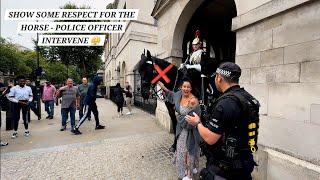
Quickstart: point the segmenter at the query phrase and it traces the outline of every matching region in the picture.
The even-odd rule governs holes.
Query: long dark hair
[[[190,78],[186,77],[184,77],[181,82],[180,86],[181,88],[184,82],[188,82],[190,84],[191,88],[191,93],[198,98],[199,98],[199,94],[196,89],[196,88],[193,87],[193,84]]]
[[[191,79],[187,77],[184,77],[181,82],[181,87],[184,82],[189,82],[191,86],[191,88],[193,88]]]

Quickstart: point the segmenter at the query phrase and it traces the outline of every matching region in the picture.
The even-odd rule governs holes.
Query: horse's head
[[[144,52],[141,56],[141,59],[138,65],[138,71],[141,77],[141,92],[143,99],[148,99],[150,94],[150,89],[152,78],[153,80],[154,72],[153,61],[151,55],[149,51],[147,51],[147,55],[144,54]]]

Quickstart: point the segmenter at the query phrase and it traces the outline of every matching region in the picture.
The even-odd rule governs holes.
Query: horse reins
[[[156,86],[155,86],[151,84],[151,87],[153,91],[160,100],[164,100],[165,99],[163,95],[162,96],[161,98],[158,94],[158,92],[163,91],[162,89],[158,90],[156,90]],[[178,67],[177,70],[177,74],[176,72],[175,82],[173,87],[173,91],[175,89],[178,77]],[[146,63],[153,65],[155,67],[156,64],[152,61],[146,61]],[[161,94],[163,94],[162,92]]]

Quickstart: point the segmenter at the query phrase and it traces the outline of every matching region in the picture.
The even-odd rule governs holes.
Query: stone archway
[[[219,4],[223,6],[226,11],[230,10],[232,15],[229,19],[230,29],[231,32],[231,27],[232,17],[235,17],[237,14],[237,9],[236,4],[234,0],[191,0],[180,0],[168,5],[159,0],[159,4],[156,4],[152,14],[158,21],[158,33],[159,39],[157,49],[157,57],[165,59],[177,65],[181,63],[181,61],[184,56],[184,52],[182,46],[184,42],[185,33],[187,32],[189,22],[190,22],[195,14],[197,14],[197,10],[200,8],[204,8],[212,5],[213,4]],[[210,20],[210,14],[206,19],[206,20]]]
[[[181,46],[183,43],[184,35],[188,24],[193,15],[196,11],[201,5],[204,1],[205,0],[193,0],[195,1],[190,1],[186,4],[181,12],[179,17],[176,21],[175,26],[172,37],[173,37],[172,42],[172,53],[178,57],[182,58],[183,56],[183,52],[181,48]]]
[[[157,56],[162,59],[164,59],[178,66],[186,57],[185,47],[188,41],[192,41],[194,37],[194,31],[193,26],[198,22],[197,20],[202,17],[207,17],[199,24],[200,30],[204,29],[205,38],[207,38],[208,31],[211,29],[205,26],[206,20],[209,24],[210,18],[221,17],[226,14],[228,14],[228,27],[227,29],[228,33],[233,33],[233,37],[231,61],[234,61],[235,49],[236,46],[235,41],[235,34],[231,30],[232,18],[237,15],[236,5],[234,0],[178,0],[166,5],[165,1],[157,1],[160,3],[155,6],[152,14],[158,21],[158,33]],[[160,124],[170,131],[172,125],[165,106],[158,106],[156,116]],[[217,10],[217,5],[224,7],[222,12],[216,12],[216,14],[210,14],[211,9]],[[201,14],[201,11],[203,11],[208,14]],[[208,36],[211,44],[212,38]],[[158,101],[158,104],[163,103]],[[220,16],[216,16],[220,14]]]
[[[231,31],[232,22],[232,18],[236,16],[237,13],[235,4],[233,0],[220,0],[212,1],[206,0],[197,9],[188,23],[184,36],[182,48],[183,50],[183,57],[186,58],[188,54],[190,54],[192,50],[192,41],[195,37],[195,31],[200,30],[201,34],[200,38],[203,43],[203,48],[211,58],[216,58],[214,59],[220,62],[229,61],[235,62],[236,40],[236,33]]]
[[[191,43],[195,36],[195,31],[200,29],[201,35],[201,39],[203,42],[204,48],[208,55],[213,58],[216,58],[220,61],[230,61],[234,62],[235,60],[236,37],[234,32],[232,32],[231,28],[232,22],[232,18],[236,17],[237,13],[236,6],[234,0],[206,0],[202,1],[193,1],[188,3],[182,12],[179,18],[174,31],[172,45],[173,50],[179,50],[179,56],[185,59],[191,50]]]

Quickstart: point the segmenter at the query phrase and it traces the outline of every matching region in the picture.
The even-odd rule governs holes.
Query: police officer
[[[203,139],[208,145],[203,149],[207,158],[206,168],[201,171],[200,178],[205,179],[214,179],[218,177],[225,179],[240,179],[242,180],[251,179],[251,173],[255,165],[252,153],[257,150],[257,140],[259,115],[259,102],[238,85],[241,70],[239,66],[231,62],[227,62],[220,65],[216,71],[215,84],[218,90],[223,93],[214,103],[213,109],[208,111],[207,116],[203,116],[202,120],[195,114],[186,117],[188,123],[197,127],[200,134]]]

